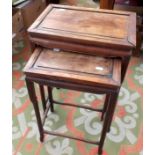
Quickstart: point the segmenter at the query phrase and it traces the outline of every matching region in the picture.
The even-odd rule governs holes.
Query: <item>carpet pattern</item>
[[[13,46],[13,106],[12,104],[13,111],[13,125],[12,129],[13,133],[13,155],[97,155],[97,146],[64,138],[60,138],[55,136],[46,136],[43,145],[39,140],[39,134],[36,122],[36,120],[33,108],[28,96],[24,80],[24,76],[22,70],[31,54],[28,42],[25,35],[24,39],[20,38]],[[143,94],[143,65],[142,58],[131,58],[127,74],[119,95],[117,106],[110,133],[108,133],[103,150],[103,155],[142,155],[143,141],[143,100],[142,102]],[[46,120],[45,127],[47,130],[58,131],[67,134],[94,140],[98,140],[100,135],[102,124],[99,118],[99,113],[79,108],[80,109],[59,105],[54,105],[55,110],[55,114],[48,113],[48,119]],[[55,100],[63,102],[67,102],[86,105],[90,106],[99,107],[102,105],[103,95],[100,95],[80,92],[63,89],[58,89],[54,88],[53,92]],[[78,5],[98,7],[94,2],[79,0]],[[41,114],[43,111],[42,106],[40,101],[40,97],[38,97]],[[38,87],[36,85],[37,94],[39,95]]]

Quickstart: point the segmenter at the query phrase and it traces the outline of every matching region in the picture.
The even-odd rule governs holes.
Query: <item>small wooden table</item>
[[[43,143],[44,134],[48,134],[60,136],[82,141],[93,144],[99,145],[98,153],[102,155],[102,148],[106,135],[109,130],[114,112],[115,107],[118,94],[121,84],[121,61],[118,59],[104,59],[106,58],[95,56],[97,57],[87,55],[60,51],[58,52],[47,49],[41,48],[37,48],[34,52],[27,64],[24,70],[26,77],[26,81],[29,95],[34,107],[37,119],[39,129],[40,133],[40,139]],[[58,104],[83,108],[96,111],[102,113],[101,118],[102,121],[104,117],[103,127],[101,135],[100,141],[91,141],[87,139],[83,139],[79,137],[73,137],[69,136],[59,133],[48,131],[43,128],[47,114],[50,108],[53,113],[54,111],[53,103]],[[105,104],[102,109],[97,109],[92,107],[81,105],[77,105],[69,103],[63,103],[53,100],[52,93],[52,87],[57,87],[81,91],[102,94],[106,94]],[[34,82],[39,84],[43,106],[44,111],[44,115],[42,121],[41,119],[39,111],[37,99],[34,86]],[[43,85],[48,87],[49,94],[47,102],[49,102],[49,104],[46,103],[45,95],[43,89]]]

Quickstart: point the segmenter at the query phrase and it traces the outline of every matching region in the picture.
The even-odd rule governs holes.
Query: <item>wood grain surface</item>
[[[114,48],[121,48],[132,49],[136,44],[136,28],[135,30],[136,20],[135,22],[136,17],[135,13],[128,12],[112,11],[96,9],[92,9],[80,7],[67,6],[59,5],[49,5],[47,8],[28,30],[30,36],[32,40],[36,38],[45,39],[55,41],[62,41],[68,43],[72,42],[73,43],[78,43],[86,45],[90,45],[107,47]]]
[[[28,75],[29,75],[37,77],[42,77],[47,78],[53,80],[64,81],[87,84],[92,85],[105,86],[107,85],[116,87],[120,86],[121,80],[121,61],[118,59],[106,59],[102,57],[97,57],[86,55],[68,52],[62,52],[64,51],[56,52],[48,49],[42,48],[37,48],[31,57],[26,66],[24,70],[24,72]]]

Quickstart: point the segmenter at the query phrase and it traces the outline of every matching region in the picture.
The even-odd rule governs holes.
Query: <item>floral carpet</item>
[[[20,38],[13,46],[13,115],[13,125],[12,129],[13,135],[13,155],[97,155],[97,146],[65,138],[61,138],[54,136],[46,136],[44,144],[39,142],[39,135],[34,112],[32,105],[29,99],[24,80],[24,75],[22,70],[31,54],[28,42],[25,35],[24,39]],[[103,151],[103,155],[142,155],[143,143],[143,93],[143,66],[142,57],[138,58],[133,57],[130,62],[130,63],[125,80],[121,88],[115,114],[112,125],[111,130],[107,135]],[[59,105],[54,105],[55,113],[48,112],[48,118],[45,124],[45,128],[49,130],[56,131],[70,135],[74,135],[93,140],[99,140],[102,126],[102,123],[99,118],[99,113],[87,110]],[[80,92],[63,89],[57,89],[55,88],[53,92],[55,100],[59,100],[59,101],[98,107],[102,105],[103,95],[100,95]],[[40,97],[38,97],[41,114],[43,112]],[[90,2],[96,7],[94,2]],[[85,4],[89,2],[85,0]],[[39,91],[37,91],[38,95],[39,95]],[[37,85],[36,88],[38,90]]]

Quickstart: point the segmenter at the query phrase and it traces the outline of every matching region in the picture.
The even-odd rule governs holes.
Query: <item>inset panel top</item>
[[[45,11],[42,14],[34,23],[29,29],[30,36],[34,37],[51,39],[54,40],[60,40],[68,42],[82,43],[98,45],[113,46],[121,46],[129,48],[135,47],[136,43],[136,17],[135,13],[128,12],[124,12],[108,10],[93,9],[78,7],[69,6],[55,5],[49,5]]]
[[[51,80],[62,81],[77,83],[82,83],[90,85],[97,85],[100,87],[104,86],[111,87],[119,87],[121,83],[121,61],[118,59],[106,58],[95,56],[86,55],[73,52],[61,51],[54,51],[49,49],[41,48],[36,48],[24,69],[24,71],[27,76],[34,77],[42,78]]]

